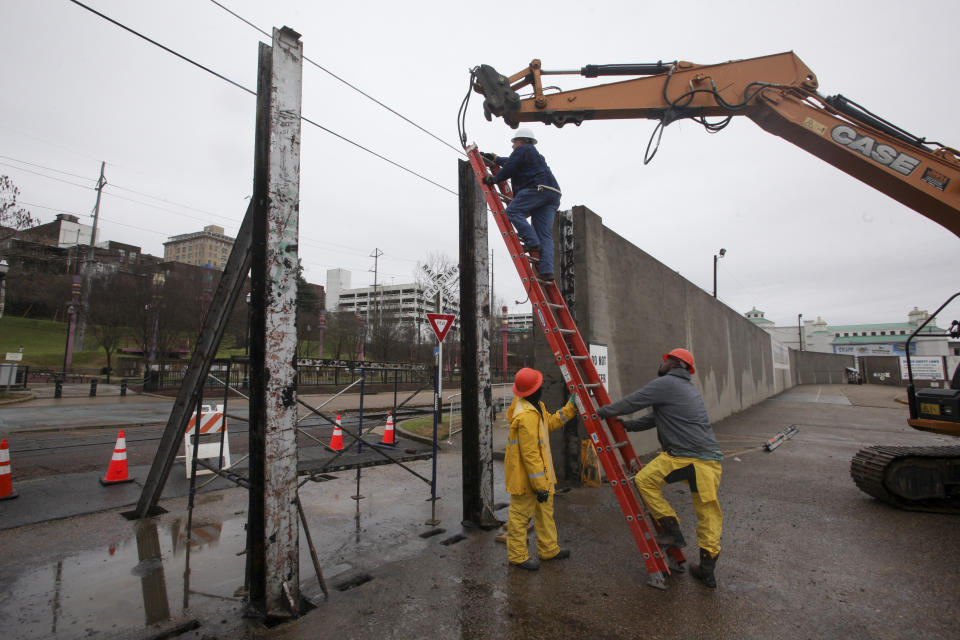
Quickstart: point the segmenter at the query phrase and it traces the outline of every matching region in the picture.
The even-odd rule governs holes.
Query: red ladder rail
[[[658,546],[653,533],[657,524],[652,526],[642,502],[625,470],[624,465],[634,474],[642,467],[620,421],[616,419],[602,420],[597,414],[597,407],[611,403],[609,397],[594,366],[587,347],[555,282],[541,280],[524,252],[516,232],[505,213],[504,201],[513,197],[505,183],[500,183],[500,189],[484,184],[483,179],[491,175],[476,146],[471,144],[466,150],[470,163],[533,307],[534,314],[544,332],[565,382],[571,394],[576,393],[584,410],[580,415],[603,467],[608,481],[615,494],[628,526],[647,566],[650,585],[665,589],[665,577],[671,574],[671,569],[682,571],[685,558],[679,548],[668,548],[671,563]],[[618,461],[614,452],[619,452],[622,463]],[[609,432],[603,428],[605,423]]]

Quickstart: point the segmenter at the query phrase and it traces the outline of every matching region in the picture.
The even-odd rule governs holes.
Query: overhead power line
[[[187,62],[236,87],[256,97],[256,92],[197,62],[186,56],[171,49],[127,26],[84,4],[78,0],[68,0],[79,6],[136,36]],[[304,116],[300,116],[302,120],[391,164],[435,186],[456,196],[458,193],[424,176],[419,173],[376,152]]]
[[[437,135],[392,108],[359,88],[335,73],[306,56],[302,56],[304,60],[365,97],[448,147],[461,155],[465,155],[464,151],[452,145]],[[268,38],[272,38],[271,34],[235,12],[216,0],[209,0],[214,4]]]

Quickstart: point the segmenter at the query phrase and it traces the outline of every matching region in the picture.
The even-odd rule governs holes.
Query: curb
[[[396,431],[411,440],[428,445],[434,444],[432,438],[429,438],[415,434],[402,428],[402,422],[394,426]],[[505,450],[494,449],[492,456],[494,460],[504,460],[505,456]]]
[[[429,438],[406,430],[402,428],[402,424],[407,421],[403,421],[396,424],[394,428],[400,434],[411,440],[423,444],[432,445],[433,441],[432,437]]]
[[[27,392],[30,394],[26,397],[9,399],[0,400],[0,406],[11,404],[15,404],[29,401],[37,398],[37,396],[32,392]]]

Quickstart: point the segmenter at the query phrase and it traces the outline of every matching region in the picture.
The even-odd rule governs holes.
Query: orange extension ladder
[[[685,560],[681,550],[673,547],[666,548],[670,557],[666,557],[654,538],[655,521],[650,517],[625,470],[624,465],[634,474],[642,467],[619,419],[600,419],[596,413],[598,406],[609,404],[610,400],[591,359],[588,349],[554,280],[548,281],[539,279],[529,257],[524,252],[516,232],[506,215],[504,202],[513,198],[505,181],[495,186],[484,185],[483,179],[491,174],[477,147],[471,144],[465,149],[470,163],[533,307],[533,314],[540,324],[550,345],[553,355],[570,392],[578,394],[584,412],[580,416],[594,445],[596,452],[647,567],[650,585],[662,589],[666,587],[665,579],[672,571],[683,571]],[[615,450],[619,452],[620,460],[614,455]]]

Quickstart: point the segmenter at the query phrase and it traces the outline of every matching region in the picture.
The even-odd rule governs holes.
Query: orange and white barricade
[[[227,423],[223,411],[223,405],[204,405],[200,418],[200,434],[197,454],[198,458],[217,465],[220,455],[221,432],[223,443],[223,460],[222,469],[231,467],[231,461]],[[193,438],[197,422],[197,415],[195,411],[189,421],[184,438],[185,464],[186,477],[190,479],[194,453]],[[213,473],[202,467],[198,467],[198,475]]]

